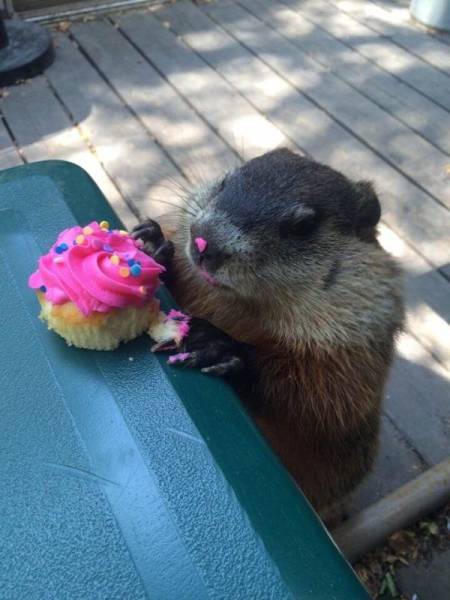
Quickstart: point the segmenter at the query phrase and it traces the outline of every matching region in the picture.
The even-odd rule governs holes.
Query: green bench
[[[48,249],[62,228],[103,218],[116,227],[123,227],[94,183],[80,168],[67,162],[47,161],[0,172],[0,389],[1,393],[0,424],[0,597],[7,599],[112,599],[199,600],[213,598],[244,600],[294,598],[320,600],[365,600],[368,596],[303,497],[265,443],[225,383],[197,372],[183,371],[166,366],[164,357],[150,354],[150,340],[146,335],[111,352],[93,352],[70,348],[38,320],[38,302],[26,283],[39,255]],[[166,307],[171,302],[164,290],[160,295]]]

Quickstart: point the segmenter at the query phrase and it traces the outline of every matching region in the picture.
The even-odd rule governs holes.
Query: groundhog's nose
[[[227,256],[227,254],[222,250],[217,242],[210,236],[206,237],[206,232],[198,232],[193,229],[191,231],[191,247],[190,249],[192,258],[197,265],[210,271],[215,271],[222,265]]]

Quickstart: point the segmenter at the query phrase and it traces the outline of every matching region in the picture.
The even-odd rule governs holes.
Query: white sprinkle
[[[130,356],[129,358],[128,356],[128,360],[131,362],[135,361],[134,360],[134,358]]]

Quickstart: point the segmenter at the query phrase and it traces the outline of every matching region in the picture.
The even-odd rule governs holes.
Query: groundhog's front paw
[[[172,242],[165,239],[160,226],[157,222],[151,219],[148,219],[134,228],[132,231],[132,235],[134,239],[143,241],[143,250],[160,264],[169,269],[171,265],[174,254],[174,246]]]
[[[177,353],[170,356],[167,362],[172,365],[201,369],[202,372],[221,376],[232,374],[245,369],[245,360],[244,345],[234,340],[205,320],[192,317],[189,321],[189,330],[186,336],[182,338],[177,347]]]

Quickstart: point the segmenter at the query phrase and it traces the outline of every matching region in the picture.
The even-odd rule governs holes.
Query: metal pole
[[[335,542],[350,562],[355,562],[375,547],[383,543],[386,538],[394,532],[412,524],[424,516],[443,505],[450,500],[450,458],[430,469],[415,479],[399,488],[394,492],[351,518],[336,529],[331,534]]]

